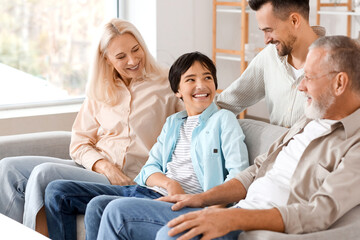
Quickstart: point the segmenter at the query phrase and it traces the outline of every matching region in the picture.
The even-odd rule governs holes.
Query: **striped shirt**
[[[203,190],[194,171],[190,152],[191,146],[192,133],[195,128],[199,125],[199,118],[200,114],[195,116],[188,116],[180,128],[180,133],[177,142],[176,146],[172,155],[172,159],[167,165],[167,169],[166,176],[178,182],[182,187],[186,194],[194,194],[203,192]],[[167,191],[164,189],[156,186],[150,189],[152,189],[164,195],[167,195]]]

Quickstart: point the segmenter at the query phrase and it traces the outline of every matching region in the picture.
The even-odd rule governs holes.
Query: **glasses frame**
[[[331,71],[318,77],[308,77],[305,75],[304,74],[303,81],[304,79],[307,83],[308,82],[312,80],[320,79],[331,74],[337,73],[335,74],[337,74],[341,72],[342,71]]]

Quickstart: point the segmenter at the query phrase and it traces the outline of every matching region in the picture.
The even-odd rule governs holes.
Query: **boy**
[[[151,149],[148,160],[134,181],[139,185],[125,186],[111,186],[91,183],[68,181],[61,180],[53,182],[47,187],[45,201],[49,232],[52,239],[69,239],[76,238],[76,214],[85,212],[86,207],[85,223],[87,239],[96,239],[102,213],[109,202],[119,197],[133,197],[155,199],[163,196],[184,193],[201,193],[230,179],[248,166],[248,156],[242,131],[234,114],[226,110],[218,110],[213,102],[217,86],[216,69],[212,61],[206,56],[198,52],[181,55],[172,66],[169,73],[170,85],[176,96],[183,100],[186,110],[175,114],[168,118],[156,143]]]

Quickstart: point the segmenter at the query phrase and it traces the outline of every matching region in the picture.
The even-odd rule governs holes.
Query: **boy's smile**
[[[191,116],[201,114],[213,101],[215,94],[216,89],[214,79],[209,70],[200,63],[201,62],[196,61],[181,77],[178,90],[176,96],[183,99],[188,116]]]

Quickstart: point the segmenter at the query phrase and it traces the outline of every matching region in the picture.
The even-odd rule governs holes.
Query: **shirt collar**
[[[358,123],[360,122],[360,108],[354,112],[346,117],[338,121],[331,125],[331,131],[333,131],[340,126],[343,126],[345,132],[346,138],[352,137],[354,135],[359,131],[359,127]],[[308,124],[313,119],[304,118],[306,119],[302,119],[303,124],[304,126]]]
[[[320,26],[311,26],[312,30],[316,33],[314,34],[317,34],[317,36],[321,37],[326,35],[326,29],[324,27]]]
[[[129,86],[126,87],[129,87],[135,85],[133,84],[138,84],[144,81],[146,79],[143,77],[139,77],[137,78],[133,78],[130,82]],[[123,80],[119,77],[118,76],[115,80],[115,85],[119,87],[124,86],[126,86]]]
[[[346,136],[348,138],[354,136],[359,131],[360,113],[360,108],[354,112],[346,117],[338,121],[341,122],[344,127]]]
[[[199,118],[199,122],[207,121],[214,113],[218,111],[218,109],[215,103],[213,102],[200,114]],[[188,114],[187,114],[186,110],[182,111],[177,114],[177,119],[180,120],[187,118]]]

